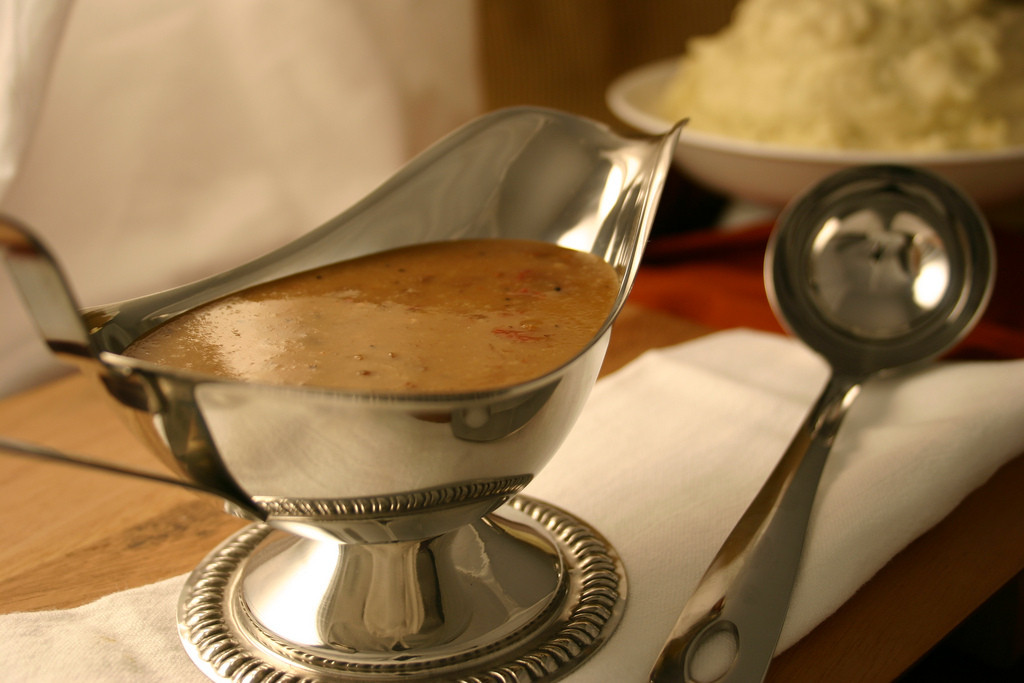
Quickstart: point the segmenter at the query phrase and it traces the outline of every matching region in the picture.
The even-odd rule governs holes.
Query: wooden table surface
[[[0,495],[4,530],[0,550],[0,612],[72,607],[110,593],[188,572],[220,541],[245,523],[222,513],[219,501],[164,485],[21,458],[0,458]],[[936,644],[949,631],[1024,568],[1024,458],[1016,458],[964,501],[950,516],[899,554],[847,603],[806,638],[776,658],[767,676],[769,681],[891,681]],[[74,375],[0,402],[0,434],[70,451],[157,470],[156,461],[124,426],[91,380]],[[646,349],[682,342],[709,331],[685,320],[627,305],[616,326],[603,372],[616,370]]]

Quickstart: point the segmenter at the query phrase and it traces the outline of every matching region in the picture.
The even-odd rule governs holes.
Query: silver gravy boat
[[[187,580],[179,602],[179,632],[186,651],[212,680],[278,681],[553,680],[572,670],[606,640],[620,619],[626,578],[618,556],[597,531],[563,510],[519,494],[553,455],[571,428],[598,374],[613,323],[632,285],[680,128],[659,137],[629,140],[592,121],[545,109],[516,108],[485,115],[438,142],[351,209],[289,245],[243,266],[190,285],[81,312],[55,261],[37,238],[14,219],[0,216],[0,239],[16,284],[51,351],[95,377],[176,477],[142,472],[3,439],[1,449],[179,484],[223,497],[229,512],[254,520],[211,553]],[[326,264],[408,244],[447,239],[500,237],[543,240],[598,254],[622,274],[618,299],[599,333],[574,359],[547,375],[519,385],[469,394],[389,395],[233,381],[168,369],[122,355],[128,344],[166,320],[237,290]]]

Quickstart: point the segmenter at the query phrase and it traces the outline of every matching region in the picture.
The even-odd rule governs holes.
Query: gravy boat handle
[[[195,492],[212,495],[233,506],[232,513],[254,521],[266,521],[266,514],[250,501],[228,495],[219,490],[158,473],[108,462],[77,454],[70,454],[37,444],[0,436],[0,453],[69,465],[73,465],[91,469],[179,487]]]
[[[97,359],[98,355],[92,343],[80,314],[77,302],[58,264],[46,246],[22,223],[13,217],[0,213],[0,248],[4,252],[13,281],[33,320],[51,351],[70,360]]]
[[[4,253],[16,288],[47,345],[54,354],[74,363],[101,368],[101,375],[108,375],[90,338],[74,295],[59,265],[45,245],[22,222],[0,212],[0,249]],[[72,455],[39,445],[0,436],[0,452],[78,466],[175,486],[216,496],[231,505],[239,516],[255,520],[265,520],[266,515],[250,501],[207,486],[144,470],[132,468],[79,455]]]

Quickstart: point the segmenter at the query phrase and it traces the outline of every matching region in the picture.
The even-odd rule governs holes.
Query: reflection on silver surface
[[[222,663],[220,645],[208,643],[189,605],[207,599],[206,588],[223,578],[224,565],[216,560],[194,575],[183,594],[182,635],[194,659],[212,677],[253,681],[272,680],[280,667],[304,671],[311,660],[329,662],[312,679],[349,680],[343,672],[360,670],[359,676],[454,677],[491,665],[494,653],[523,653],[561,635],[551,615],[593,608],[574,582],[574,539],[545,532],[544,514],[519,527],[487,515],[511,500],[540,471],[570,430],[598,374],[613,323],[633,283],[679,130],[656,138],[626,139],[593,122],[550,110],[522,108],[495,112],[465,126],[421,155],[359,204],[300,239],[250,264],[184,287],[79,313],[68,288],[44,246],[14,219],[0,217],[0,241],[29,309],[52,350],[97,376],[154,450],[186,483],[229,500],[229,510],[267,523],[230,546],[231,578],[220,588],[233,596],[221,615],[250,647],[244,668]],[[393,395],[265,385],[213,378],[168,369],[120,355],[131,342],[169,318],[246,287],[372,252],[425,241],[494,237],[542,240],[598,254],[622,276],[619,295],[600,332],[574,359],[541,378],[499,390],[447,395]],[[591,626],[579,623],[577,644],[549,662],[525,664],[519,681],[559,677],[607,637],[624,594],[621,578],[599,591],[611,604]]]
[[[440,680],[478,682],[556,680],[572,670],[605,641],[622,616],[626,580],[621,563],[606,541],[579,520],[558,509],[521,496],[493,516],[436,539],[391,544],[347,545],[317,543],[256,524],[236,534],[214,551],[194,573],[179,603],[179,632],[191,655],[210,678],[231,680],[376,681]]]
[[[821,231],[813,240],[809,260],[810,288],[819,309],[836,326],[863,337],[882,339],[897,337],[908,332],[938,306],[949,287],[950,265],[945,245],[931,226],[913,213],[900,211],[888,216],[874,207],[856,211],[842,217],[832,216],[823,223]]]

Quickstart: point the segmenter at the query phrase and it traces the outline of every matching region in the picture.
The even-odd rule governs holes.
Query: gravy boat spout
[[[179,635],[197,666],[214,680],[271,681],[550,680],[577,666],[607,639],[623,611],[625,576],[618,557],[598,533],[568,513],[520,494],[562,444],[597,378],[614,320],[630,292],[681,127],[655,138],[625,138],[595,122],[548,109],[518,108],[494,112],[466,125],[421,154],[361,202],[319,228],[260,259],[196,283],[127,301],[81,311],[47,248],[17,221],[0,217],[0,236],[15,282],[50,349],[94,376],[174,476],[154,475],[7,441],[12,451],[181,485],[223,497],[230,511],[257,520],[215,549],[186,582],[179,604]],[[596,335],[569,361],[540,377],[495,389],[461,393],[371,393],[231,380],[177,370],[124,355],[126,347],[160,324],[204,304],[258,284],[364,255],[418,243],[491,237],[543,241],[597,255],[616,269],[621,281],[615,302]]]

